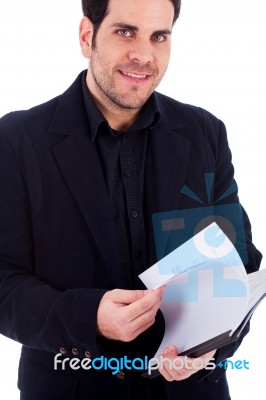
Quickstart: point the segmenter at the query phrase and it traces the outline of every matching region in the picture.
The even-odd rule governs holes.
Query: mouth
[[[119,71],[122,76],[128,80],[133,83],[139,83],[147,81],[150,77],[152,75],[144,74],[143,74],[132,72]]]

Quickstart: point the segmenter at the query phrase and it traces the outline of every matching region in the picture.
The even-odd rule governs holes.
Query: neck
[[[97,106],[100,110],[107,121],[111,128],[117,131],[126,131],[134,122],[137,118],[140,112],[140,108],[136,109],[124,109],[115,104],[103,93],[99,93],[100,89],[97,90],[94,83],[90,77],[90,74],[88,74],[86,79],[87,85],[94,100]]]

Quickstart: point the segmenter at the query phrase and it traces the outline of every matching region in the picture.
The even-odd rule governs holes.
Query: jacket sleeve
[[[34,240],[31,221],[31,208],[27,189],[21,172],[8,140],[3,131],[0,119],[0,333],[29,347],[56,353],[63,347],[67,349],[78,348],[80,352],[89,351],[95,355],[100,354],[96,341],[96,322],[98,305],[106,289],[78,289],[66,290],[61,292],[39,279],[35,274]]]

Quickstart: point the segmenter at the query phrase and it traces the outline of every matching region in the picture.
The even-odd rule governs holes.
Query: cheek
[[[169,61],[168,57],[167,59],[166,57],[163,61],[162,59],[158,65],[157,63],[157,67],[159,71],[160,80],[162,78],[166,71],[168,67]]]
[[[166,48],[158,52],[156,55],[157,62],[157,66],[160,72],[161,73],[165,72],[166,68],[167,69],[170,59],[170,55],[171,51],[170,47],[168,48]]]
[[[107,40],[106,38],[104,42],[101,41],[101,44],[97,45],[97,52],[100,56],[100,57],[104,62],[104,63],[109,65],[110,67],[120,62],[118,61],[122,59],[125,57],[125,50],[122,45],[112,40]]]

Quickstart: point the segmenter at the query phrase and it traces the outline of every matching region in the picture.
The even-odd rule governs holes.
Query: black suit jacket
[[[30,110],[11,113],[0,119],[0,332],[5,335],[23,344],[19,375],[19,389],[34,399],[65,400],[79,398],[78,393],[86,392],[89,396],[80,398],[104,399],[112,392],[114,398],[126,399],[130,388],[131,372],[126,370],[124,380],[118,379],[108,371],[53,371],[53,357],[64,347],[67,357],[86,356],[96,357],[102,354],[115,355],[152,355],[160,343],[163,323],[159,313],[154,326],[130,344],[105,341],[98,338],[96,332],[96,315],[99,302],[107,290],[125,287],[124,275],[106,186],[98,154],[89,136],[87,116],[84,108],[80,74],[71,87],[62,95]],[[229,188],[233,181],[233,169],[224,124],[206,111],[199,108],[183,104],[157,93],[157,98],[163,118],[150,135],[154,188],[154,212],[198,207],[197,202],[180,192],[185,183],[204,199],[205,193],[204,172],[215,173],[215,185],[212,195],[211,204]],[[155,387],[160,381],[164,384],[169,398],[226,399],[226,383],[216,386],[224,380],[222,368],[218,368],[200,381],[197,375],[183,382],[166,383],[161,377],[148,384]],[[245,224],[249,261],[246,267],[249,272],[258,269],[261,256],[251,242],[250,224],[245,214]],[[217,356],[218,361],[232,355],[240,342],[220,349]],[[237,193],[227,197],[226,202],[238,202]]]

